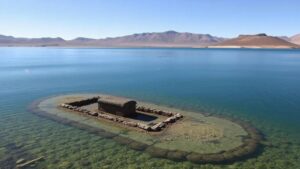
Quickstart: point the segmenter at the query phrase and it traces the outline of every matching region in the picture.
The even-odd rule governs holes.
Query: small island
[[[49,118],[58,122],[76,127],[115,141],[136,150],[146,152],[155,157],[164,158],[176,161],[190,161],[196,163],[228,163],[240,160],[246,159],[256,154],[259,148],[262,137],[258,131],[250,124],[240,120],[231,118],[177,109],[165,106],[142,102],[127,98],[101,94],[71,94],[51,97],[34,102],[30,107],[31,112],[41,116]]]

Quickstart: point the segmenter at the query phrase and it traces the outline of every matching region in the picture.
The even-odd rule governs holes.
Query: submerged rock
[[[19,164],[25,162],[25,159],[21,158],[22,159],[18,159],[16,162],[16,164]]]
[[[175,161],[182,161],[186,160],[186,157],[188,153],[187,152],[179,151],[169,151],[167,154],[167,158]]]
[[[151,155],[155,157],[158,157],[163,158],[167,156],[168,152],[168,150],[163,149],[154,147],[152,146],[151,146],[147,148],[146,151],[147,152]]]
[[[148,146],[149,145],[140,142],[134,141],[132,141],[129,145],[129,147],[135,150],[141,151],[146,149]]]
[[[126,145],[130,145],[133,141],[134,140],[125,137],[119,136],[117,136],[112,139],[114,140],[121,144]]]

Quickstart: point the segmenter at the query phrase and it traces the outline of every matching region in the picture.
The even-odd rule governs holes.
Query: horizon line
[[[0,35],[5,36],[10,36],[16,38],[26,38],[31,39],[48,38],[60,38],[67,41],[72,40],[79,38],[95,39],[96,40],[112,38],[116,38],[121,37],[138,34],[151,33],[165,33],[169,32],[184,33],[198,34],[205,35],[209,35],[215,37],[221,38],[225,38],[229,39],[238,37],[240,35],[252,35],[261,34],[263,33],[269,35],[267,36],[282,37],[287,37],[289,38],[295,35],[297,35],[297,33],[293,35],[287,36],[289,35],[277,35],[269,34],[264,32],[252,33],[246,34],[242,33],[235,35],[237,36],[231,37],[226,37],[215,35],[213,35],[209,33],[199,33],[183,31],[168,30],[166,31],[155,31],[149,32],[151,31],[146,32],[132,33],[121,35],[111,36],[103,37],[95,38],[97,37],[79,36],[71,38],[65,38],[62,36],[45,36],[35,37],[25,36],[13,35],[9,35],[1,34],[0,32]]]

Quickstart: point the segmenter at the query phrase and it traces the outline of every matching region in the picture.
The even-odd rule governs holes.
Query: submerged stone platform
[[[103,110],[97,110],[86,107],[95,104],[96,104],[100,98],[105,98],[107,101],[107,97],[102,97],[98,96],[96,97],[86,98],[84,99],[71,102],[65,103],[60,104],[59,106],[66,109],[78,112],[82,114],[90,116],[94,116],[96,118],[101,118],[103,119],[112,121],[116,123],[120,123],[127,126],[132,127],[136,127],[143,130],[150,131],[159,131],[163,129],[168,125],[175,122],[183,117],[180,113],[174,113],[166,111],[153,109],[142,106],[136,108],[135,105],[129,114],[130,114],[135,117],[130,118],[121,117],[117,115],[114,115],[110,113]],[[144,116],[144,118],[149,117],[157,118],[157,116],[153,116],[150,114],[152,114],[169,117],[168,118],[162,121],[152,123],[148,124],[143,121],[143,119],[137,120],[132,120],[136,117],[139,116]],[[114,111],[114,107],[120,107],[120,108],[122,112],[122,106],[118,106],[121,102],[119,98],[110,98],[108,97],[110,101],[110,102],[114,103],[111,106]],[[118,102],[117,106],[116,105]],[[151,115],[146,115],[149,114]]]
[[[231,119],[226,117],[214,116],[188,111],[142,102],[137,102],[136,111],[137,115],[132,117],[122,117],[105,112],[98,109],[97,101],[99,97],[107,99],[122,99],[119,97],[100,94],[75,94],[71,95],[66,95],[51,97],[34,102],[30,107],[31,111],[37,114],[65,124],[81,128],[137,150],[146,152],[155,157],[170,159],[176,161],[184,161],[186,160],[197,163],[228,163],[249,158],[257,153],[262,138],[259,132],[250,124],[236,119]]]

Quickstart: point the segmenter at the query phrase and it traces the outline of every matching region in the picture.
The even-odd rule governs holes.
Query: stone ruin
[[[140,106],[136,108],[136,102],[131,100],[121,100],[116,101],[114,100],[104,99],[100,97],[94,97],[85,99],[68,103],[64,103],[59,106],[64,108],[84,114],[89,116],[93,116],[96,118],[104,119],[122,124],[131,127],[135,127],[147,131],[160,131],[165,128],[170,124],[175,122],[184,117],[180,113],[176,113],[160,110],[153,109],[146,107]],[[138,111],[167,117],[167,119],[154,124],[148,124],[141,122],[137,122],[129,120],[129,118],[123,118],[126,117],[134,116]],[[98,103],[98,111],[91,111],[81,107],[97,103]]]
[[[164,158],[176,161],[183,161],[187,160],[194,163],[204,164],[208,163],[213,164],[229,164],[234,162],[248,159],[250,157],[254,157],[261,153],[263,146],[261,143],[264,139],[262,134],[254,127],[249,123],[241,120],[220,115],[214,115],[217,117],[227,119],[241,126],[248,134],[247,136],[242,138],[243,144],[239,146],[229,150],[206,154],[203,154],[195,152],[189,152],[178,150],[170,150],[149,145],[117,134],[108,132],[102,129],[97,128],[84,124],[75,122],[48,113],[40,109],[39,105],[42,100],[38,100],[30,105],[29,110],[38,115],[69,125],[90,131],[92,133],[97,134],[105,138],[109,138],[121,144],[123,144],[135,150],[144,151],[155,157]],[[99,97],[94,97],[83,100],[60,104],[59,107],[81,113],[85,115],[93,116],[100,119],[101,118],[121,123],[128,126],[137,127],[149,131],[158,131],[153,126],[149,126],[145,124],[123,120],[122,117],[116,117],[107,113],[99,111],[95,112],[82,108],[84,106],[96,103],[98,102]],[[169,117],[161,122],[166,126],[171,123],[173,123],[182,118],[182,115],[140,106],[135,108],[138,111],[142,111]]]

